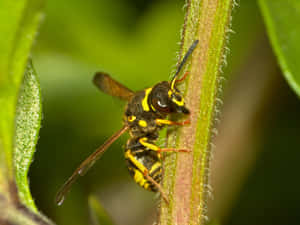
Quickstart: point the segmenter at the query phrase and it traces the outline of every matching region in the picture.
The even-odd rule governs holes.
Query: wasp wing
[[[58,192],[55,200],[58,205],[61,205],[63,202],[67,193],[68,193],[72,185],[77,179],[80,176],[78,175],[82,176],[86,173],[88,169],[92,167],[94,163],[98,160],[109,146],[115,141],[125,132],[128,130],[128,126],[123,126],[120,130],[113,135],[102,145],[92,153],[89,157],[85,159],[64,184]]]
[[[93,81],[96,86],[102,91],[107,94],[120,98],[120,99],[128,101],[134,94],[135,93],[123,85],[112,78],[106,73],[101,72],[97,72],[94,77]]]

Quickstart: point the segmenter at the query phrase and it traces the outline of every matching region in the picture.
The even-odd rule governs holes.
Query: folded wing
[[[134,94],[135,93],[123,85],[112,78],[107,73],[101,72],[97,72],[94,77],[93,81],[94,83],[99,89],[105,93],[115,97],[117,97],[123,100],[128,101],[129,101]]]

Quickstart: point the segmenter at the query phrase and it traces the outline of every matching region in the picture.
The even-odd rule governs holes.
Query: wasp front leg
[[[139,139],[139,141],[142,145],[151,150],[156,151],[159,153],[164,152],[190,152],[190,150],[184,149],[167,148],[161,148],[158,146],[152,143],[148,142],[148,138],[147,137],[143,137]]]

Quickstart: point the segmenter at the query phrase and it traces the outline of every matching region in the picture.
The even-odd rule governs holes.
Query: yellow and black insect
[[[135,182],[147,190],[156,192],[159,191],[167,203],[168,200],[160,185],[160,182],[162,177],[161,152],[189,152],[185,149],[161,148],[154,144],[158,137],[158,133],[164,125],[184,125],[189,123],[189,121],[179,122],[172,121],[165,119],[168,115],[174,113],[189,114],[189,110],[185,107],[184,98],[176,87],[176,83],[184,79],[186,75],[181,79],[177,79],[182,68],[190,55],[198,43],[197,39],[189,48],[178,68],[174,76],[170,82],[166,81],[161,82],[150,88],[137,92],[133,92],[118,82],[112,79],[108,74],[100,72],[96,73],[94,77],[94,84],[102,91],[110,95],[118,97],[124,100],[128,101],[125,112],[124,119],[124,126],[112,136],[108,140],[86,159],[80,165],[62,187],[59,191],[56,197],[57,204],[62,204],[67,193],[72,185],[80,175],[84,175],[85,173],[114,141],[120,137],[124,132],[129,131],[131,137],[127,142],[125,152],[125,157],[128,169]]]

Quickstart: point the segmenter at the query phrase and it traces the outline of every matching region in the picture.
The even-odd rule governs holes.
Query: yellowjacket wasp
[[[125,150],[125,157],[128,169],[135,182],[147,190],[156,192],[159,191],[166,202],[168,203],[168,198],[162,189],[160,184],[162,176],[161,152],[189,152],[189,150],[168,148],[161,148],[154,144],[158,137],[158,133],[164,125],[184,125],[189,123],[189,121],[178,122],[165,119],[171,113],[189,114],[189,110],[185,106],[184,99],[182,95],[176,87],[176,83],[183,80],[186,76],[187,72],[182,79],[177,79],[180,72],[186,61],[198,44],[196,39],[190,47],[179,65],[177,70],[171,81],[163,81],[152,87],[136,92],[132,91],[118,82],[111,78],[108,74],[101,72],[96,73],[93,80],[95,85],[103,92],[119,98],[128,102],[126,107],[123,121],[125,125],[112,136],[101,146],[86,159],[79,166],[65,183],[59,191],[56,197],[56,203],[61,206],[71,186],[81,174],[82,177],[88,169],[94,164],[111,144],[118,139],[121,135],[127,131],[130,133],[130,138],[127,142]]]

